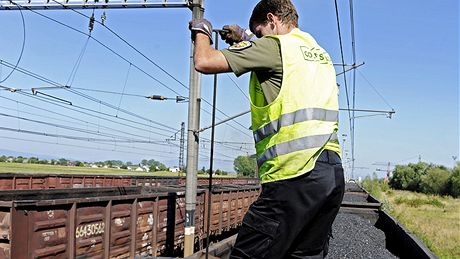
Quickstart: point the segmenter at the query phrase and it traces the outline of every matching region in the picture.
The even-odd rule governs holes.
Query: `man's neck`
[[[288,34],[293,30],[297,28],[297,27],[290,25],[281,24],[278,28],[277,35],[283,35]]]

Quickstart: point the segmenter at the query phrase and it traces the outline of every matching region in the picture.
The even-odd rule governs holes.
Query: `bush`
[[[363,188],[373,196],[377,198],[381,198],[381,193],[389,190],[389,187],[387,183],[382,179],[378,179],[376,174],[374,173],[372,177],[368,176],[366,176],[362,183]]]
[[[425,175],[421,176],[420,187],[420,191],[427,194],[436,194],[443,195],[448,194],[448,182],[450,174],[449,171],[441,167],[436,167],[428,170]]]
[[[457,163],[457,164],[453,169],[448,180],[448,193],[455,198],[460,197],[460,163]]]
[[[257,164],[256,160],[254,156],[238,156],[234,161],[233,165],[235,170],[238,174],[238,176],[253,177],[257,177],[256,173],[257,169]]]

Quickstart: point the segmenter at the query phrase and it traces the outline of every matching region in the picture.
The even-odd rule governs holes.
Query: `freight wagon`
[[[165,186],[176,185],[185,186],[186,177],[169,177],[147,176],[136,176],[133,172],[133,176],[103,175],[53,174],[8,173],[2,173],[0,176],[0,190],[16,190],[39,189],[83,188],[99,187],[138,186]],[[252,178],[214,178],[212,183],[222,185],[234,184],[245,185],[258,185],[260,180]],[[208,185],[208,178],[204,178],[198,177],[198,185]]]
[[[101,188],[84,188],[44,190],[22,190],[0,191],[0,258],[133,258],[137,256],[172,256],[182,249],[184,236],[185,204],[184,188],[160,187],[123,187]],[[259,186],[243,186],[215,186],[212,192],[211,232],[215,235],[221,235],[228,231],[237,229],[246,211],[259,194]],[[208,190],[198,188],[195,218],[195,244],[198,250],[203,247],[207,226]]]

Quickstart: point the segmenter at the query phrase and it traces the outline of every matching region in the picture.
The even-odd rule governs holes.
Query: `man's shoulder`
[[[228,47],[228,48],[222,50],[222,51],[227,52],[246,52],[249,50],[250,52],[261,49],[271,51],[269,50],[278,49],[279,47],[279,43],[277,39],[268,37],[263,37],[253,41],[244,41],[240,42]]]

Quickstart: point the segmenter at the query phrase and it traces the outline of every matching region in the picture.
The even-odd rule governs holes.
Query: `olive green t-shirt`
[[[252,41],[250,47],[239,49],[230,47],[221,51],[227,60],[228,64],[237,77],[250,71],[254,71],[258,78],[265,96],[267,103],[271,103],[278,95],[282,84],[282,65],[281,52],[279,43],[276,39],[265,37]]]

